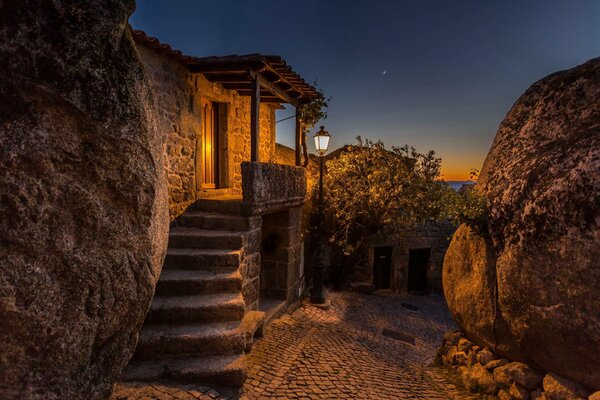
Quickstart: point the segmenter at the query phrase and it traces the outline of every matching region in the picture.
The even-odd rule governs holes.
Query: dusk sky
[[[356,135],[383,140],[388,146],[409,144],[424,152],[433,148],[442,159],[442,172],[446,180],[467,179],[471,168],[480,168],[499,124],[510,107],[530,84],[550,73],[575,66],[600,55],[600,0],[473,1],[379,0],[309,0],[305,1],[259,0],[178,1],[138,0],[136,13],[129,19],[134,28],[143,30],[189,55],[201,56],[256,53],[280,55],[308,82],[318,79],[319,85],[331,99],[328,118],[321,122],[332,135],[331,149],[353,142]],[[293,145],[293,119],[278,124],[278,142]],[[293,110],[278,112],[278,120],[292,115]]]

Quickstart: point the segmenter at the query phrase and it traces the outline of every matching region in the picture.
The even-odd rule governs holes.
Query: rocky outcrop
[[[489,221],[483,235],[475,234],[462,226],[455,236],[445,258],[443,282],[449,307],[456,321],[471,339],[481,346],[487,346],[506,358],[527,363],[583,383],[593,390],[600,387],[600,267],[600,81],[600,59],[595,59],[573,69],[553,74],[532,85],[514,105],[502,123],[483,167],[477,188],[487,199],[490,212]]]
[[[0,5],[0,210],[0,399],[95,399],[109,397],[114,381],[131,356],[160,271],[166,247],[168,218],[161,152],[162,144],[153,119],[151,93],[128,30],[127,19],[134,8],[134,1],[111,0],[78,2],[55,0],[5,0]]]
[[[444,336],[443,344],[436,357],[436,364],[445,366],[455,371],[464,387],[470,391],[482,394],[482,398],[494,398],[512,400],[542,399],[547,400],[588,400],[589,391],[580,385],[554,373],[545,373],[520,362],[511,362],[504,358],[500,358],[488,348],[482,348],[468,340],[462,332],[450,332]]]

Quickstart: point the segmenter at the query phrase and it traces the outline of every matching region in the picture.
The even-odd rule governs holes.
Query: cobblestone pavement
[[[330,293],[331,309],[323,310],[307,304],[297,310],[274,321],[265,328],[264,337],[254,344],[252,351],[247,355],[249,363],[248,376],[241,395],[241,400],[289,399],[477,399],[453,384],[450,376],[442,369],[430,365],[445,332],[455,329],[442,297],[437,295],[425,296],[395,295],[368,295],[346,292]],[[133,399],[212,399],[239,398],[202,387],[186,386],[120,384],[110,400]],[[412,304],[417,310],[409,309]]]
[[[135,383],[118,383],[115,387],[110,400],[166,400],[170,399],[185,400],[208,400],[223,399],[227,398],[217,391],[213,389],[201,386],[193,385],[172,384],[167,382],[153,383],[133,382]]]
[[[265,330],[264,338],[256,343],[249,357],[249,371],[242,398],[250,400],[259,399],[462,399],[469,398],[445,378],[445,372],[430,365],[444,333],[455,328],[441,296],[413,296],[405,295],[381,296],[342,292],[330,293],[331,309],[325,311],[307,304],[292,314],[275,321]],[[410,310],[404,306],[416,306],[417,310]]]

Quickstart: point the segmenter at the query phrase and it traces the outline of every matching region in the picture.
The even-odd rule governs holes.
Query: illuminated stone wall
[[[239,96],[235,91],[224,89],[221,85],[212,83],[199,74],[192,74],[184,67],[165,55],[158,53],[154,50],[138,43],[137,47],[146,69],[151,77],[156,101],[155,105],[159,118],[160,130],[164,136],[163,143],[168,184],[170,216],[172,220],[179,216],[198,198],[211,196],[212,192],[223,194],[241,194],[241,162],[250,160],[250,98]],[[202,123],[201,114],[203,98],[220,104],[221,111],[219,179],[222,184],[219,191],[201,189],[199,180],[201,175],[198,153],[200,148]],[[268,104],[261,104],[260,115],[260,162],[273,162],[275,153],[275,108]]]

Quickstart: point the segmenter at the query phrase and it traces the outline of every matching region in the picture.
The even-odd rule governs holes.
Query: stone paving
[[[398,295],[369,295],[345,292],[330,293],[331,309],[325,310],[306,304],[291,314],[274,321],[265,329],[264,337],[256,343],[248,356],[248,376],[241,396],[232,396],[199,386],[139,385],[118,385],[112,399],[210,399],[239,398],[243,400],[284,399],[474,399],[452,383],[452,376],[431,364],[445,332],[455,329],[442,297],[438,295],[422,296]],[[419,310],[411,310],[410,304]]]

